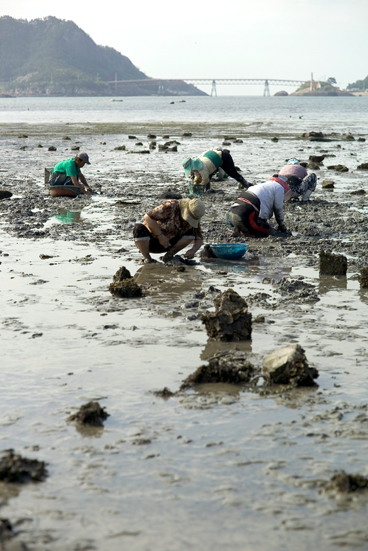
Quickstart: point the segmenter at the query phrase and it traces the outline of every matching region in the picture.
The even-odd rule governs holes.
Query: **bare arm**
[[[186,258],[191,259],[194,257],[196,252],[200,249],[203,244],[203,239],[195,239],[193,245],[184,255]]]
[[[83,174],[81,173],[79,173],[79,178],[71,176],[72,184],[80,188],[82,193],[84,193],[92,191],[92,190],[89,186]]]
[[[170,246],[170,242],[168,238],[163,234],[161,229],[155,220],[151,218],[147,213],[144,217],[144,224],[149,230],[153,235],[155,237],[159,240],[160,244],[165,248],[167,248]]]

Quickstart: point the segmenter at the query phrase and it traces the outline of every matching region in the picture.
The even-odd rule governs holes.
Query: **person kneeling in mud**
[[[308,174],[307,170],[303,167],[297,159],[290,159],[287,164],[280,170],[278,176],[283,176],[287,177],[287,180],[292,192],[291,199],[296,199],[301,197],[301,201],[305,202],[309,200],[311,195],[316,188],[317,182],[317,177],[315,173]]]
[[[249,190],[240,192],[236,201],[231,207],[226,216],[226,222],[229,226],[234,228],[234,232],[233,237],[238,236],[242,233],[256,237],[267,237],[270,235],[280,235],[280,233],[286,233],[287,229],[284,222],[283,202],[289,200],[291,196],[291,191],[286,177],[282,177],[273,178],[263,183],[252,186]],[[274,215],[278,224],[278,230],[272,227],[267,221]]]
[[[59,162],[53,169],[50,175],[49,182],[50,186],[58,185],[73,186],[79,187],[82,194],[93,192],[93,191],[88,184],[86,179],[81,171],[85,164],[90,165],[90,162],[87,153],[79,153],[74,159],[72,158]]]
[[[191,178],[195,184],[200,184],[204,185],[206,190],[210,190],[210,179],[220,170],[227,175],[233,178],[241,184],[244,188],[248,188],[249,185],[245,179],[238,172],[234,164],[233,158],[228,150],[220,147],[203,153],[197,158],[189,158],[183,161],[183,165],[186,176]]]
[[[186,198],[179,200],[167,200],[160,205],[148,212],[144,217],[143,223],[136,224],[133,230],[133,234],[136,246],[143,256],[146,262],[156,262],[151,258],[150,253],[166,253],[163,258],[164,263],[170,261],[175,254],[192,243],[192,247],[183,255],[187,259],[192,259],[203,243],[203,239],[200,224],[200,220],[205,212],[205,206],[203,202],[197,198],[193,199]]]

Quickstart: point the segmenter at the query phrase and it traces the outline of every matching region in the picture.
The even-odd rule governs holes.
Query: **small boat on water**
[[[123,102],[123,100],[121,99],[111,99],[108,101],[113,102]]]
[[[50,195],[53,197],[64,196],[71,197],[75,197],[81,194],[81,190],[78,186],[56,185],[52,185],[54,186],[49,186],[50,188]]]

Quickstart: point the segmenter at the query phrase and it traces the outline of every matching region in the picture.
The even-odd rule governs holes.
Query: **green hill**
[[[353,83],[348,85],[347,88],[347,89],[352,90],[357,90],[364,91],[368,89],[368,75],[366,78],[362,80],[358,80]]]
[[[81,29],[73,22],[50,17],[30,21],[18,20],[8,16],[0,17],[0,92],[18,95],[82,95],[111,94],[111,90],[106,81],[114,80],[116,72],[118,80],[143,79],[148,78],[128,58],[112,48],[99,46]]]

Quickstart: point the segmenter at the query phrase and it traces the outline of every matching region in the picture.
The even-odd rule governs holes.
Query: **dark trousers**
[[[229,151],[227,150],[223,150],[222,155],[222,163],[221,167],[230,177],[234,178],[237,182],[242,182],[244,178],[237,172],[234,163],[233,159]]]
[[[180,235],[175,237],[170,240],[170,246],[166,249],[161,245],[158,239],[153,236],[153,235],[144,224],[139,223],[134,226],[133,231],[133,236],[135,240],[149,240],[149,252],[157,254],[167,252],[167,250],[172,248],[173,246],[177,244],[180,239],[185,235],[189,235],[194,237],[193,229],[188,230],[184,235]],[[189,239],[188,242],[189,245]]]

